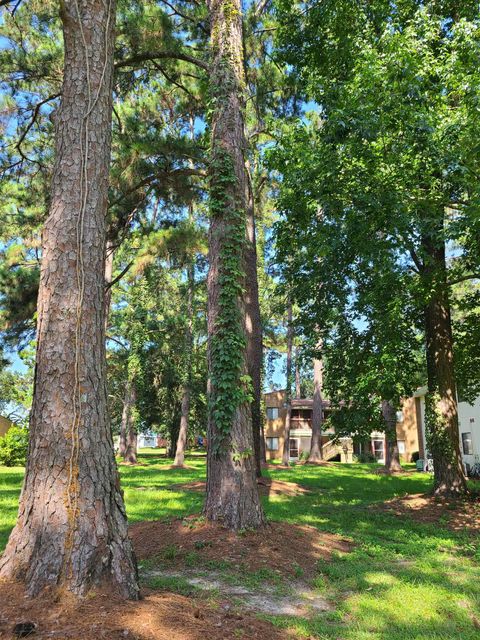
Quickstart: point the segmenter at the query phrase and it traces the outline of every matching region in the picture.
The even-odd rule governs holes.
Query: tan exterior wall
[[[285,393],[283,390],[268,393],[264,395],[265,409],[274,407],[278,408],[278,418],[273,420],[268,419],[265,415],[264,434],[266,439],[273,437],[278,438],[278,450],[270,450],[266,447],[266,456],[267,460],[281,459],[283,457],[284,435],[286,415],[285,400]],[[310,437],[304,431],[311,431],[311,424],[304,421],[297,422],[292,420],[291,429],[291,438],[297,438],[300,452],[310,451]],[[322,445],[331,439],[331,435],[324,434],[321,439]]]
[[[397,439],[405,442],[405,453],[401,455],[401,459],[406,462],[410,462],[414,452],[419,452],[419,442],[417,416],[416,398],[413,397],[404,399],[402,404],[403,422],[398,422],[396,427],[397,435]]]
[[[3,437],[10,428],[12,424],[9,420],[1,416],[0,417],[0,437]]]
[[[279,439],[278,450],[274,451],[266,449],[266,456],[267,460],[279,459],[282,458],[284,442],[284,434],[286,414],[286,408],[284,407],[285,399],[285,395],[284,391],[265,393],[265,408],[275,407],[278,408],[279,413],[278,418],[274,420],[269,420],[266,416],[265,418],[264,433],[266,438],[271,437],[275,437]]]
[[[417,399],[413,397],[404,399],[402,405],[403,421],[397,423],[397,440],[404,441],[405,451],[400,457],[405,462],[410,462],[413,454],[420,451],[419,426]],[[266,438],[278,438],[278,450],[273,450],[266,449],[266,460],[281,459],[283,454],[285,421],[286,417],[285,400],[285,391],[276,391],[265,394],[265,408],[277,407],[278,411],[278,418],[272,420],[265,418],[264,432]],[[301,451],[309,450],[309,437],[305,435],[306,424],[300,427],[301,435],[295,434],[295,425],[292,424],[292,430],[291,437],[299,438],[299,446]],[[322,435],[322,445],[331,439],[331,435]],[[375,438],[384,438],[383,434],[377,434]]]

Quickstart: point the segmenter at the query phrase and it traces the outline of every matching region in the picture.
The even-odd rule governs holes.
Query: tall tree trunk
[[[317,463],[321,461],[323,457],[322,452],[321,438],[322,434],[323,412],[322,401],[323,379],[323,366],[322,361],[318,359],[314,359],[314,390],[313,397],[312,420],[312,433],[310,450],[307,463]]]
[[[301,396],[301,381],[300,370],[299,353],[299,349],[300,348],[296,347],[295,352],[295,398],[300,400]]]
[[[261,398],[262,388],[263,342],[259,297],[256,239],[253,192],[249,180],[249,195],[247,211],[247,239],[245,249],[246,292],[245,301],[247,340],[247,357],[248,373],[252,382],[253,399],[251,404],[253,437],[257,478],[262,476],[262,452],[261,448],[262,426]]]
[[[244,294],[246,283],[245,246],[247,239],[247,220],[248,186],[245,163],[246,142],[244,129],[245,87],[242,35],[242,14],[240,0],[206,0],[210,16],[211,38],[211,64],[210,81],[212,102],[210,188],[209,272],[208,277],[209,395],[207,478],[207,492],[204,513],[209,520],[220,521],[229,529],[257,528],[265,523],[257,486],[253,436],[251,403],[249,394],[246,337],[247,332]]]
[[[195,268],[193,258],[187,269],[187,324],[185,338],[185,345],[187,356],[187,360],[186,365],[187,369],[184,383],[182,389],[181,412],[179,432],[176,447],[175,459],[173,465],[180,467],[184,466],[185,455],[187,440],[190,406],[192,371],[193,330],[193,298],[195,282]]]
[[[261,416],[262,416],[261,420],[260,429],[260,459],[261,465],[266,464],[267,460],[266,459],[266,445],[265,440],[264,423],[263,416],[264,414],[261,410]],[[262,408],[262,403],[261,406]]]
[[[397,413],[395,404],[391,401],[387,400],[382,400],[382,415],[385,427],[384,431],[386,440],[385,470],[390,473],[398,471],[402,471],[399,454],[396,429],[397,419],[396,415]]]
[[[173,466],[183,467],[184,465],[188,431],[190,408],[192,373],[193,341],[193,300],[195,284],[195,255],[189,256],[189,263],[187,269],[187,322],[185,334],[186,364],[186,374],[182,389],[181,410],[180,423]],[[190,135],[192,142],[195,138],[194,121],[194,117],[191,113],[190,118]],[[194,220],[194,211],[193,200],[189,204],[189,209],[188,218],[191,225]],[[190,159],[189,164],[193,170],[193,160]]]
[[[456,389],[453,354],[453,343],[444,241],[439,244],[439,239],[443,238],[443,215],[437,219],[437,226],[430,224],[430,233],[422,238],[423,249],[425,254],[424,285],[428,295],[425,314],[426,351],[428,386],[425,418],[428,447],[433,455],[434,467],[434,491],[436,495],[449,496],[457,496],[467,493],[467,488],[460,449]]]
[[[138,439],[136,426],[133,413],[136,402],[136,388],[135,381],[131,380],[129,383],[129,388],[130,392],[127,410],[125,448],[124,461],[130,464],[137,464],[137,443]]]
[[[133,422],[131,420],[127,434],[127,444],[125,456],[125,462],[132,465],[136,465],[138,462],[137,454],[138,456],[138,435],[135,427]]]
[[[0,577],[23,579],[30,594],[36,594],[48,586],[60,586],[76,594],[83,594],[103,580],[127,597],[138,598],[136,563],[127,533],[127,521],[119,484],[108,417],[105,372],[105,235],[109,173],[115,3],[98,0],[64,0],[61,5],[65,50],[64,76],[61,105],[55,117],[56,159],[53,175],[50,210],[43,233],[42,263],[38,304],[37,353],[28,460],[17,522],[0,563]]]
[[[292,406],[291,398],[292,376],[292,361],[293,339],[293,330],[292,307],[290,300],[288,301],[287,324],[287,343],[286,366],[286,393],[285,397],[286,401],[286,412],[284,438],[283,456],[282,461],[284,465],[288,466],[290,462],[290,437]]]
[[[131,414],[133,401],[132,388],[132,381],[129,376],[126,384],[123,404],[119,438],[119,455],[125,459],[127,448],[127,435],[129,428]]]

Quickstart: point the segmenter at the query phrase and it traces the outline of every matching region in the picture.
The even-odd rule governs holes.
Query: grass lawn
[[[428,475],[415,473],[391,477],[374,474],[375,465],[350,465],[335,464],[327,467],[295,466],[290,469],[271,469],[266,473],[279,480],[297,483],[311,491],[297,495],[272,494],[264,498],[265,509],[270,520],[309,525],[350,538],[355,545],[350,553],[336,553],[332,561],[322,561],[317,564],[314,588],[333,605],[332,610],[305,618],[286,616],[268,616],[275,625],[286,628],[295,637],[335,640],[477,640],[480,636],[480,542],[477,534],[450,531],[443,516],[434,524],[427,524],[377,509],[376,504],[397,496],[428,491],[431,481]],[[129,517],[132,522],[183,516],[201,511],[202,493],[184,490],[178,485],[205,479],[205,459],[199,456],[188,456],[186,470],[170,469],[170,463],[153,450],[147,450],[139,457],[144,466],[132,467],[120,466]],[[4,547],[10,530],[14,523],[23,469],[0,468],[0,550]],[[175,588],[175,581],[167,581],[168,586]],[[177,587],[186,588],[180,580]]]

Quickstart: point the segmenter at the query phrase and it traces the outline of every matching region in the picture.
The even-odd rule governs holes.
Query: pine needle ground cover
[[[119,466],[134,540],[142,546],[141,528],[144,521],[162,520],[158,526],[173,536],[156,547],[137,549],[144,589],[151,595],[172,593],[187,599],[199,630],[208,627],[207,610],[215,611],[215,625],[228,621],[231,637],[253,637],[260,629],[253,620],[258,619],[263,637],[312,638],[335,640],[449,640],[454,639],[477,640],[480,629],[480,540],[477,526],[457,526],[459,510],[467,524],[477,522],[479,503],[473,501],[462,507],[444,504],[433,520],[431,509],[398,509],[404,497],[427,492],[431,484],[430,476],[409,471],[391,477],[376,473],[376,465],[295,466],[289,469],[271,467],[265,474],[278,483],[291,483],[295,491],[263,490],[263,500],[270,522],[279,523],[257,535],[245,531],[231,548],[244,549],[238,562],[229,556],[229,548],[214,531],[208,529],[199,516],[204,496],[197,488],[205,479],[205,459],[201,456],[188,456],[185,469],[171,469],[171,462],[152,450],[141,453],[139,466]],[[2,548],[14,523],[23,470],[19,468],[0,468],[0,544]],[[254,610],[246,595],[259,598],[271,593],[273,602],[295,601],[298,595],[292,585],[308,583],[310,595],[326,606],[305,608],[304,616]],[[323,551],[312,555],[309,561],[295,537],[310,541],[311,531],[317,531]],[[181,637],[197,638],[194,629]],[[241,602],[247,602],[247,614]],[[147,639],[163,636],[145,635]],[[288,524],[292,538],[288,541]]]

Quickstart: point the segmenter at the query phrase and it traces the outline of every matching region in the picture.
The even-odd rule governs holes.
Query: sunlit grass
[[[480,620],[480,545],[478,537],[470,533],[449,531],[446,527],[446,517],[431,525],[396,516],[378,508],[379,503],[397,496],[428,491],[432,480],[427,474],[413,473],[391,477],[375,474],[375,465],[350,465],[334,464],[328,467],[296,466],[289,469],[268,470],[267,474],[281,480],[295,482],[311,490],[297,496],[273,495],[262,498],[269,519],[309,525],[347,537],[355,544],[351,553],[335,553],[332,561],[318,561],[314,583],[316,590],[332,604],[333,610],[310,618],[270,617],[274,623],[291,630],[300,637],[332,640],[478,640]],[[203,493],[185,490],[180,485],[205,480],[205,458],[199,455],[187,456],[187,469],[171,469],[171,461],[161,456],[157,450],[144,450],[140,457],[141,466],[132,467],[121,465],[120,472],[130,521],[172,518],[200,512],[203,500]],[[4,546],[15,519],[23,470],[0,468],[0,549]],[[172,588],[188,594],[191,589],[181,580],[157,578],[157,588]],[[258,577],[253,572],[244,582],[253,584]]]

